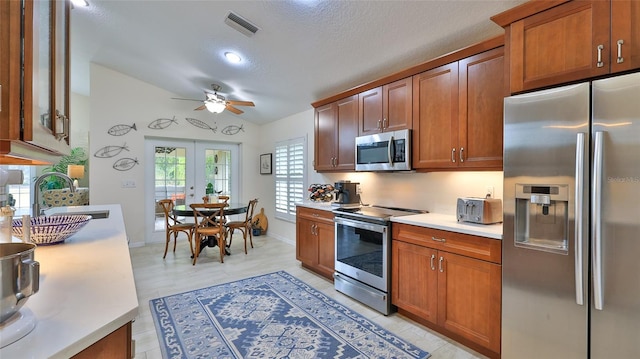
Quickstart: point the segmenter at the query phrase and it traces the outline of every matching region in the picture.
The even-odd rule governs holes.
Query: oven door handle
[[[368,230],[379,233],[386,233],[388,229],[387,230],[387,226],[367,222],[348,219],[340,217],[335,217],[334,220],[336,226],[341,225]]]

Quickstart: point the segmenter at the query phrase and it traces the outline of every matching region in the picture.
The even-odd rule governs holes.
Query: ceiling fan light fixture
[[[224,111],[227,105],[223,102],[218,101],[214,101],[208,100],[210,101],[205,101],[205,106],[207,110],[213,113],[220,113]]]
[[[242,60],[240,56],[235,53],[231,52],[225,52],[224,55],[229,62],[236,64],[241,62]]]

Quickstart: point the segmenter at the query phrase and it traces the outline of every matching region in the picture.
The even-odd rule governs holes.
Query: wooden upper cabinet
[[[615,0],[611,2],[611,17],[612,21],[611,28],[611,72],[627,71],[633,69],[640,68],[640,0]]]
[[[337,145],[337,138],[336,134],[337,128],[337,116],[336,111],[337,105],[335,102],[316,108],[315,111],[315,153],[314,157],[315,161],[315,168],[317,171],[328,170],[333,170],[334,158],[334,152]]]
[[[459,114],[458,163],[460,167],[484,169],[494,168],[498,170],[502,170],[503,162],[503,100],[506,90],[504,80],[504,48],[500,47],[459,61]]]
[[[337,115],[338,119],[337,130],[337,143],[335,167],[336,170],[352,171],[355,170],[355,139],[358,135],[357,131],[358,121],[358,96],[354,95],[345,99],[337,101]]]
[[[1,100],[0,107],[0,164],[45,164],[57,160],[59,156],[70,152],[69,141],[69,18],[70,3],[66,1],[40,1],[28,0],[23,2],[17,1],[3,1],[0,5],[0,56],[2,67],[0,71]]]
[[[315,109],[315,167],[316,171],[351,171],[355,170],[355,137],[357,136],[358,116],[358,94],[350,97],[330,103]]]
[[[413,111],[412,160],[414,168],[450,168],[457,167],[455,150],[458,142],[458,63],[454,62],[413,76]]]
[[[594,77],[631,69],[640,68],[640,0],[588,0],[556,1],[532,1],[492,17],[494,21],[505,28],[509,55],[510,92],[515,93]]]
[[[359,96],[359,123],[358,136],[367,135],[377,133],[412,128],[412,79],[409,77],[360,93]]]
[[[382,87],[378,87],[359,94],[359,121],[358,136],[367,135],[381,132],[383,115],[382,94]]]

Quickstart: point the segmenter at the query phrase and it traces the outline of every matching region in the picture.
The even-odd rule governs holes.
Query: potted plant
[[[70,165],[82,165],[86,167],[89,160],[84,148],[76,147],[72,149],[70,154],[62,157],[58,163],[44,168],[42,173],[48,173],[57,172],[65,174],[67,173],[67,167]],[[40,188],[41,190],[54,189],[61,189],[67,187],[66,183],[59,177],[49,176],[42,184]]]

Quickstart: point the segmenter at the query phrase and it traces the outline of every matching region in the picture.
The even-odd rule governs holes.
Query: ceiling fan
[[[242,114],[243,111],[233,106],[255,106],[253,102],[249,101],[244,101],[228,100],[217,92],[221,90],[221,86],[216,84],[211,84],[213,93],[205,90],[206,98],[203,100],[176,98],[171,99],[203,102],[203,104],[194,110],[204,110],[205,108],[212,113],[222,113],[225,109],[236,114]]]

